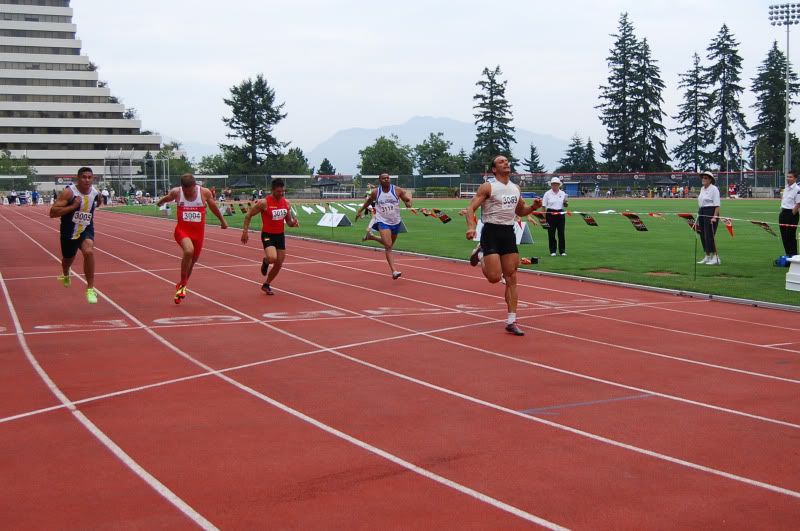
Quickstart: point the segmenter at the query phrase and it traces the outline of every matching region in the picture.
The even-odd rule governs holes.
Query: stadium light
[[[790,170],[791,155],[790,150],[790,132],[789,109],[789,93],[790,89],[789,78],[789,31],[791,24],[800,24],[800,3],[787,3],[785,4],[774,4],[769,6],[769,18],[771,25],[786,26],[786,60],[785,81],[786,85],[785,106],[785,144],[784,163],[783,167],[784,173],[784,179]]]

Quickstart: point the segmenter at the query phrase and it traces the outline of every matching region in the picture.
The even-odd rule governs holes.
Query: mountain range
[[[476,134],[476,128],[474,124],[448,118],[421,116],[412,118],[402,124],[385,126],[377,128],[355,128],[345,129],[337,132],[305,154],[311,167],[318,168],[324,158],[328,158],[338,173],[354,175],[358,173],[358,165],[360,161],[359,151],[372,144],[381,136],[396,135],[402,143],[413,147],[425,141],[431,133],[443,133],[445,139],[452,143],[453,153],[457,153],[462,147],[469,154],[472,150]],[[530,153],[530,144],[536,146],[542,165],[549,171],[553,171],[558,165],[558,160],[564,157],[569,142],[552,136],[517,128],[515,132],[516,142],[512,149],[515,157],[520,160],[527,159]],[[196,163],[204,156],[220,153],[218,147],[199,143],[185,142],[182,147]]]
[[[412,118],[403,124],[386,126],[374,129],[352,128],[339,131],[306,154],[310,166],[318,167],[324,157],[328,159],[340,174],[357,174],[360,160],[359,150],[372,144],[381,136],[396,135],[402,143],[413,147],[423,142],[432,133],[442,132],[445,139],[452,143],[454,154],[462,148],[469,154],[472,150],[476,134],[476,128],[474,124],[447,118],[425,116]],[[564,156],[569,141],[517,128],[515,134],[516,142],[512,148],[514,156],[520,160],[529,158],[531,142],[536,147],[540,160],[547,170],[551,171],[558,165],[558,161]]]

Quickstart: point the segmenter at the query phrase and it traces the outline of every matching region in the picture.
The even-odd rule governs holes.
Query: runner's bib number
[[[72,220],[73,223],[84,226],[91,224],[93,215],[93,213],[91,212],[75,211]]]
[[[287,215],[289,210],[285,209],[273,209],[272,212],[272,220],[275,221],[280,221],[284,219]]]
[[[186,222],[198,223],[202,221],[202,213],[198,211],[182,211],[182,220]]]
[[[518,196],[514,195],[504,195],[500,197],[502,201],[501,204],[501,208],[504,210],[515,209],[519,201]]]
[[[382,214],[388,214],[394,211],[396,206],[395,204],[391,203],[383,203],[385,204],[380,204],[378,207],[378,211]]]

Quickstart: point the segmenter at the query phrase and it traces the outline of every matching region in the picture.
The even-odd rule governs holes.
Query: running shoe
[[[482,252],[481,253],[481,248],[479,243],[472,252],[469,259],[470,263],[470,265],[474,267],[477,266],[480,261]]]
[[[268,271],[269,264],[266,258],[263,258],[260,270],[262,276],[266,276]]]
[[[86,291],[86,298],[88,303],[91,304],[96,304],[98,300],[96,292],[94,288],[88,288]]]
[[[265,282],[262,286],[261,289],[268,295],[274,295],[274,293],[271,289],[270,285],[269,284]]]
[[[506,325],[505,330],[510,333],[516,336],[523,336],[526,334],[515,324],[517,323],[511,323]]]
[[[395,280],[399,279],[401,277],[402,273],[400,272],[393,272],[392,275],[392,279]]]
[[[186,295],[186,286],[179,284],[176,285],[176,290],[174,300],[175,304],[179,304],[182,302]]]
[[[71,283],[71,279],[70,275],[59,275],[57,278],[63,285],[66,288],[70,287]]]

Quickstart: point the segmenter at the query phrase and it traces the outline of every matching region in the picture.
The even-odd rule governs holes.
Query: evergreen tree
[[[707,49],[708,53],[707,58],[710,63],[706,70],[706,82],[712,89],[710,100],[710,113],[715,135],[713,160],[721,170],[738,169],[740,148],[739,139],[744,139],[747,128],[744,116],[740,109],[739,98],[744,88],[739,84],[742,60],[737,51],[738,44],[724,23],[719,32]]]
[[[584,159],[582,165],[581,172],[593,173],[599,171],[599,165],[596,159],[595,149],[592,142],[591,138],[589,138],[585,146],[584,155]]]
[[[456,157],[458,161],[458,174],[464,174],[468,172],[470,157],[466,150],[462,147]]]
[[[785,136],[786,118],[785,114],[786,80],[786,56],[778,49],[777,42],[774,42],[763,63],[759,66],[757,76],[753,79],[752,90],[756,97],[756,103],[752,106],[757,112],[756,122],[750,130],[753,139],[748,147],[750,160],[757,159],[758,169],[782,169],[785,145]],[[795,103],[795,99],[800,89],[797,75],[789,66],[789,86],[790,105]],[[793,159],[796,151],[792,151]],[[790,125],[794,120],[790,119]]]
[[[529,158],[522,160],[526,170],[530,173],[545,173],[546,171],[543,165],[541,164],[539,155],[537,149],[533,143],[530,144],[530,151]]]
[[[602,103],[596,107],[601,110],[600,120],[607,129],[607,142],[602,145],[602,156],[607,162],[607,171],[622,172],[634,169],[634,150],[633,140],[636,136],[633,125],[636,112],[633,99],[632,88],[637,77],[636,62],[639,45],[635,36],[633,25],[629,22],[627,13],[623,13],[619,20],[618,33],[611,36],[616,38],[607,60],[610,71],[607,85],[600,85]]]
[[[220,145],[221,148],[230,148],[241,151],[245,158],[248,167],[253,170],[262,166],[268,156],[277,156],[288,143],[281,143],[273,135],[273,128],[287,115],[282,112],[285,103],[276,104],[275,92],[260,73],[255,80],[248,79],[230,89],[231,97],[223,100],[231,109],[232,114],[231,118],[223,117],[223,122],[233,132],[226,134],[227,138],[240,140],[243,145],[227,146]]]
[[[586,160],[586,149],[584,146],[582,140],[576,133],[572,138],[564,157],[558,161],[560,165],[555,171],[557,173],[575,173],[583,171],[583,166]]]
[[[336,169],[332,165],[330,161],[326,158],[324,158],[320,165],[319,169],[318,174],[323,175],[336,175]]]
[[[281,153],[269,156],[266,163],[266,168],[270,174],[283,175],[309,175],[313,174],[313,170],[308,166],[308,161],[301,148],[298,147],[289,149],[287,153]]]
[[[501,70],[498,65],[493,71],[484,67],[483,74],[484,78],[475,84],[481,89],[479,93],[473,96],[473,100],[478,102],[472,107],[477,110],[474,115],[477,132],[470,163],[472,171],[485,171],[487,164],[490,164],[492,157],[503,155],[507,157],[513,168],[515,160],[510,149],[515,140],[514,135],[515,129],[511,124],[513,118],[510,105],[505,96],[507,81],[500,81]]]
[[[714,129],[711,125],[710,117],[708,113],[710,97],[699,55],[694,53],[692,67],[686,72],[680,75],[679,87],[684,89],[683,103],[678,106],[679,114],[673,118],[682,125],[672,130],[683,137],[682,142],[671,151],[680,169],[697,172],[709,166],[712,157],[707,148],[714,142]]]
[[[420,174],[452,174],[459,173],[461,168],[461,164],[458,156],[450,154],[452,143],[444,138],[444,134],[440,132],[435,134],[431,132],[427,139],[414,148],[414,158],[417,169]]]
[[[633,149],[634,156],[632,169],[640,171],[661,171],[669,169],[669,158],[666,148],[666,130],[662,122],[665,115],[661,108],[663,101],[661,94],[665,86],[660,77],[660,70],[652,58],[650,49],[647,39],[643,39],[636,49],[635,58],[635,71],[636,75],[632,88],[633,117],[634,121],[633,126],[635,133]]]
[[[388,138],[384,136],[379,137],[374,144],[359,151],[361,157],[360,172],[367,175],[379,174],[384,171],[397,175],[411,175],[413,170],[412,150],[409,146],[401,144],[398,137],[393,135]]]

